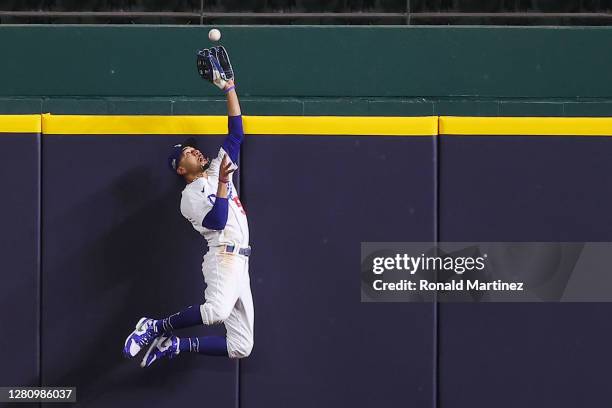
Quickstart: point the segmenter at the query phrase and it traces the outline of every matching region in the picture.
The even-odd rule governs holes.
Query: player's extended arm
[[[227,102],[227,106],[228,116],[241,116],[241,111],[237,94],[235,89],[235,85],[233,80],[228,80],[224,90],[226,92]]]
[[[239,156],[240,146],[244,137],[243,126],[239,101],[235,89],[233,80],[229,80],[226,85],[224,91],[227,97],[228,125],[228,135],[225,139],[222,145],[223,148],[233,162],[237,165]]]
[[[219,231],[224,229],[227,222],[229,208],[228,197],[228,185],[231,175],[235,168],[232,168],[232,164],[225,155],[221,164],[218,185],[215,202],[211,210],[205,216],[202,223],[203,227],[213,230]]]

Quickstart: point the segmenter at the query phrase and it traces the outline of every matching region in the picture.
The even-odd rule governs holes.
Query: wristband
[[[229,183],[229,179],[223,179],[219,178],[219,182],[222,183]]]
[[[224,90],[222,91],[227,94],[229,92],[234,89],[235,89],[235,85],[233,85],[228,88]]]

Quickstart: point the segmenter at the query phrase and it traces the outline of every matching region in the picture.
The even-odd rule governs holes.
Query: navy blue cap
[[[185,142],[172,146],[170,154],[168,158],[168,164],[171,170],[176,173],[183,151],[186,147],[190,147],[197,148],[195,138],[188,138]]]

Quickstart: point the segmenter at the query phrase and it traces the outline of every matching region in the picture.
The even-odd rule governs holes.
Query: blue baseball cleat
[[[126,339],[124,347],[124,355],[129,358],[133,358],[145,347],[152,343],[154,339],[161,335],[161,333],[156,333],[154,325],[154,319],[143,317],[138,322],[134,331]]]
[[[141,363],[141,367],[148,367],[156,361],[165,358],[172,358],[179,354],[179,339],[175,336],[166,337],[165,335],[154,339],[143,359]]]

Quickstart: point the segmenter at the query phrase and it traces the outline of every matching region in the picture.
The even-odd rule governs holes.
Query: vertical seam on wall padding
[[[43,140],[42,119],[42,115],[39,116],[41,122],[40,126],[40,130],[37,135],[37,162],[38,167],[37,188],[37,260],[37,326],[37,350],[36,354],[37,358],[37,374],[39,386],[43,386],[42,365],[42,229],[43,225],[42,218],[42,176],[43,172],[42,165],[42,146]],[[38,403],[40,408],[43,403]]]
[[[240,398],[240,375],[241,363],[241,359],[236,359],[236,378],[235,397],[236,395],[235,402],[235,406],[236,408],[240,408],[241,403]]]
[[[438,123],[436,135],[434,137],[434,226],[434,241],[438,244],[440,236],[439,220],[440,216],[440,198],[439,200],[440,186],[440,115],[437,118]],[[433,407],[438,408],[439,402],[439,311],[440,313],[437,292],[434,293],[433,314],[433,384]],[[436,272],[436,282],[438,277]]]
[[[39,114],[40,125],[37,137],[37,163],[38,167],[37,186],[37,275],[37,326],[37,342],[36,347],[37,367],[36,367],[39,386],[43,386],[42,371],[42,282],[42,157],[43,123],[43,115]],[[42,112],[43,100],[40,100],[39,112]],[[42,408],[42,402],[39,402],[37,407]]]
[[[235,394],[235,408],[240,408],[241,404],[241,399],[240,401],[241,393],[240,387],[241,383],[240,379],[241,371],[241,359],[237,359],[236,364]],[[243,191],[243,176],[242,167],[244,162],[243,159],[243,152],[244,148],[241,146],[239,153],[239,166],[240,168],[238,176],[238,195],[242,197]],[[245,142],[244,138],[242,143]]]

